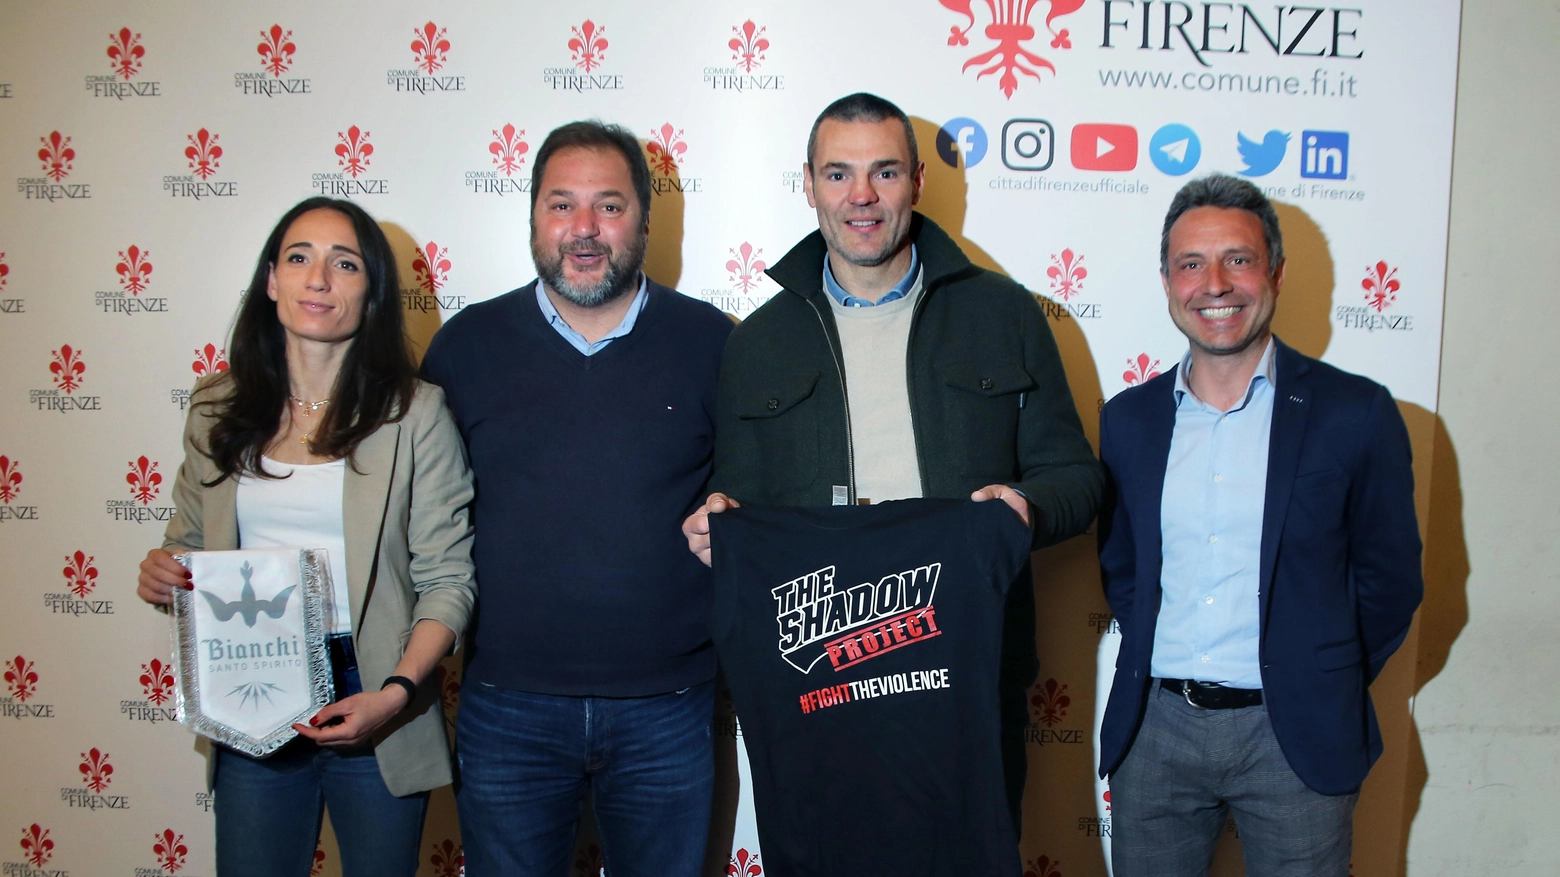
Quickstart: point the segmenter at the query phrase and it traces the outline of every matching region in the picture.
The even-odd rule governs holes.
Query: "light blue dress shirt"
[[[568,325],[546,294],[541,281],[537,281],[535,291],[539,307],[550,325],[572,346],[585,356],[590,356],[606,347],[613,340],[628,335],[632,330],[647,300],[647,284],[645,276],[641,273],[641,280],[638,290],[623,319],[617,327],[592,344]]]
[[[825,256],[823,270],[823,281],[825,290],[844,307],[870,307],[891,302],[902,298],[909,293],[920,270],[920,265],[916,248],[912,243],[909,269],[903,278],[887,293],[874,302],[848,293],[835,281],[829,262],[829,256]]]
[[[1271,422],[1275,393],[1273,363],[1275,346],[1271,338],[1240,402],[1226,413],[1199,400],[1189,387],[1190,352],[1179,364],[1174,388],[1176,413],[1162,496],[1161,517],[1162,558],[1161,599],[1150,669],[1154,677],[1193,680],[1249,689],[1261,688],[1260,661],[1259,567]]]

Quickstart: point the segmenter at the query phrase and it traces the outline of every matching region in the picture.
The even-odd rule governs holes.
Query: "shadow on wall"
[[[642,141],[651,162],[653,192],[651,198],[649,238],[643,268],[646,275],[656,282],[677,290],[682,270],[685,206],[685,197],[680,188],[681,180],[679,172],[674,162],[663,162],[657,165],[654,154],[648,152],[649,142]]]
[[[1401,401],[1400,406],[1416,450],[1416,499],[1429,495],[1418,503],[1426,546],[1423,554],[1425,594],[1417,619],[1417,652],[1411,689],[1416,696],[1446,667],[1452,646],[1469,621],[1467,590],[1470,567],[1463,526],[1463,503],[1458,457],[1444,422],[1437,414]],[[1406,858],[1411,826],[1416,818],[1428,779],[1428,768],[1417,732],[1409,740],[1399,845],[1395,851],[1399,874],[1406,873]],[[1428,447],[1431,459],[1422,459]]]
[[[414,238],[402,226],[382,221],[379,226],[386,236],[393,252],[399,277],[400,297],[405,317],[405,329],[415,362],[419,365],[434,335],[443,323],[437,306],[425,307],[417,283],[418,274],[413,265],[419,260],[427,258]]]
[[[1332,298],[1334,282],[1334,266],[1328,242],[1320,227],[1301,209],[1293,205],[1275,201],[1274,206],[1279,218],[1286,258],[1285,279],[1272,326],[1274,333],[1286,343],[1303,354],[1320,360],[1330,344]]]

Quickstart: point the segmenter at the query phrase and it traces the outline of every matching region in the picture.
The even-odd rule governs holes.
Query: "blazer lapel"
[[[1312,400],[1310,387],[1304,378],[1310,369],[1309,361],[1276,339],[1275,368],[1276,382],[1270,431],[1270,441],[1260,554],[1259,589],[1261,618],[1265,629],[1276,562],[1276,555],[1287,512]]]
[[[369,597],[368,587],[377,555],[380,536],[396,461],[400,424],[389,422],[361,442],[346,466],[343,489],[343,523],[349,596],[353,609],[353,634],[361,630],[363,612]]]

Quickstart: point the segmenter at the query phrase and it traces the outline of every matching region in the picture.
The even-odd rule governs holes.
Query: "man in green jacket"
[[[920,497],[1003,500],[1032,528],[1035,549],[1070,538],[1088,528],[1102,499],[1103,475],[1081,428],[1054,339],[1034,297],[1011,279],[973,265],[948,235],[915,210],[925,176],[909,119],[895,104],[864,92],[837,100],[820,114],[809,139],[803,183],[809,204],[817,210],[819,231],[808,236],[767,272],[784,289],[732,331],[721,366],[712,495],[682,526],[692,551],[709,564],[708,515],[736,506],[828,506]],[[1004,631],[1002,693],[1004,763],[1016,831],[1025,775],[1023,728],[1028,718],[1025,691],[1037,674],[1032,578],[1027,565],[1009,596]]]

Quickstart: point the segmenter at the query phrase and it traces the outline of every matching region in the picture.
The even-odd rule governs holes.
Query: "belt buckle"
[[[1183,696],[1190,705],[1200,710],[1206,710],[1207,708],[1195,702],[1192,698],[1190,693],[1191,689],[1191,680],[1184,678],[1181,682],[1181,688]]]

